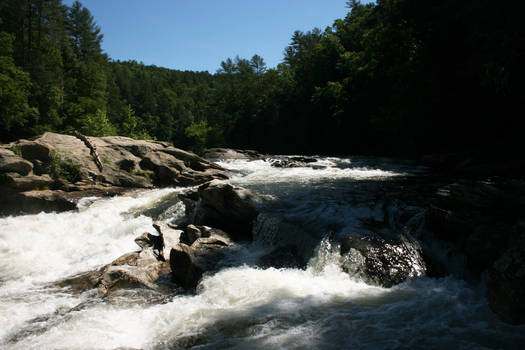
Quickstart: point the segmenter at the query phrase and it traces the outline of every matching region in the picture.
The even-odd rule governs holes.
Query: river
[[[348,232],[378,231],[386,236],[396,229],[394,208],[401,207],[414,215],[408,230],[416,230],[423,210],[399,195],[410,178],[425,171],[411,163],[377,158],[338,158],[320,157],[307,166],[294,168],[276,168],[266,161],[231,160],[218,162],[233,172],[231,183],[252,189],[266,198],[259,208],[262,213],[254,242],[234,245],[215,273],[205,275],[194,294],[177,294],[167,287],[159,291],[139,289],[123,290],[105,299],[98,298],[96,290],[80,291],[56,282],[100,267],[125,253],[137,249],[133,239],[146,231],[152,232],[153,219],[176,222],[184,217],[184,205],[172,199],[185,189],[169,188],[136,192],[132,195],[101,199],[83,198],[78,212],[52,213],[0,218],[0,349],[398,349],[521,349],[525,341],[525,327],[503,324],[487,305],[482,288],[451,275],[443,278],[419,277],[387,289],[368,283],[360,277],[343,272],[342,259],[334,242],[325,237],[337,237]],[[315,243],[304,266],[292,268],[264,267],[259,259],[273,249],[273,238],[264,219],[278,217],[304,229],[305,241]],[[163,208],[151,218],[151,208]]]

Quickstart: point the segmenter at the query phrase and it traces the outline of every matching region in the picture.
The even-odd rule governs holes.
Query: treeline
[[[0,0],[0,137],[2,141],[32,136],[46,130],[64,132],[78,129],[89,135],[117,134],[139,138],[155,138],[198,151],[206,147],[221,146],[256,149],[272,153],[342,153],[416,155],[424,153],[510,151],[521,149],[522,90],[525,37],[517,9],[510,3],[468,0],[379,0],[371,5],[349,0],[347,15],[325,29],[294,33],[284,52],[283,63],[269,69],[261,57],[226,59],[216,73],[175,71],[134,62],[111,61],[101,50],[102,33],[89,11],[78,2],[67,8],[58,0]]]

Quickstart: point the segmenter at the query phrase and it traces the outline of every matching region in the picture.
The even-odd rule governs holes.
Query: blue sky
[[[295,30],[307,31],[317,27],[324,28],[332,24],[335,19],[344,17],[347,13],[346,0],[172,0],[83,0],[82,4],[89,9],[104,34],[103,49],[113,59],[141,61],[145,63],[174,69],[199,71],[206,70],[213,73],[218,69],[221,61],[237,55],[243,58],[251,58],[255,53],[263,57],[269,67],[274,67],[281,62],[284,50]],[[64,4],[71,5],[74,0],[64,0]]]

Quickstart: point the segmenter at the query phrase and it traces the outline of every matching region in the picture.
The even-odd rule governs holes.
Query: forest
[[[523,117],[523,97],[525,33],[516,3],[481,0],[380,0],[366,5],[354,0],[347,2],[347,13],[326,28],[293,33],[278,67],[267,67],[263,58],[255,54],[250,58],[234,57],[219,63],[215,73],[172,70],[136,62],[112,60],[101,48],[102,31],[87,8],[77,1],[70,7],[57,0],[0,0],[0,142],[35,136],[45,131],[67,133],[77,130],[91,136],[118,135],[172,142],[176,146],[199,152],[205,148],[218,146],[251,149],[277,154],[365,154],[412,157],[430,153],[515,154],[522,148],[520,124]]]

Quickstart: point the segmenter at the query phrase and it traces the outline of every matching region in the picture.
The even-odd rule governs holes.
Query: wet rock
[[[155,222],[152,226],[156,229],[160,236],[158,247],[160,254],[165,261],[169,260],[171,248],[179,244],[183,230],[175,229],[163,222]]]
[[[287,260],[286,255],[293,251],[295,255],[294,259],[288,259],[292,263],[297,262],[297,266],[305,266],[308,261],[313,255],[315,249],[318,244],[318,240],[309,235],[302,227],[281,217],[265,215],[260,213],[254,226],[254,239],[269,247],[274,247],[274,251],[270,255],[275,254],[275,257],[281,255],[283,261]],[[267,258],[262,264],[270,262]],[[287,268],[288,263],[282,265]]]
[[[345,271],[368,282],[386,287],[390,287],[394,285],[402,282],[409,278],[421,277],[425,275],[426,267],[423,260],[421,247],[416,241],[406,236],[402,236],[398,239],[386,239],[376,235],[347,234],[341,241],[340,252],[344,259],[343,267]]]
[[[151,247],[155,250],[160,253],[161,250],[163,246],[162,236],[156,235],[154,235],[148,232],[144,232],[143,234],[139,236],[134,240],[137,245],[142,249],[146,249],[147,247]]]
[[[185,244],[186,242],[189,246],[199,238],[202,237],[202,233],[200,229],[194,225],[191,224],[186,227],[184,238]]]
[[[192,224],[211,226],[228,232],[231,236],[233,240],[252,240],[252,228],[258,213],[252,204],[256,199],[255,194],[251,191],[218,181],[213,181],[203,185],[198,188],[199,201],[192,216],[193,220]]]
[[[101,297],[105,297],[113,291],[123,288],[129,288],[144,287],[152,289],[158,289],[156,282],[161,276],[168,275],[171,271],[169,262],[170,252],[173,246],[179,245],[179,238],[182,231],[175,230],[164,223],[160,222],[155,222],[154,227],[160,235],[156,235],[146,232],[135,239],[135,243],[142,249],[137,252],[132,252],[125,254],[95,273],[90,277],[92,284],[97,287]]]
[[[223,231],[211,228],[207,228],[208,232],[204,229],[200,231],[207,237],[199,237],[189,246],[182,242],[172,247],[170,254],[170,265],[172,272],[173,281],[178,284],[187,289],[191,289],[196,287],[204,272],[216,271],[218,263],[223,259],[224,253],[223,249],[229,247],[232,243],[231,241]]]
[[[317,161],[317,159],[313,158],[297,156],[295,157],[289,157],[277,159],[270,160],[271,166],[273,167],[284,168],[307,167],[309,163],[312,163]]]
[[[212,148],[210,149],[206,149],[203,154],[203,157],[207,159],[242,159],[253,160],[264,159],[266,156],[256,151],[252,150],[245,150],[222,148]]]
[[[232,244],[227,234],[219,229],[203,226],[194,226],[189,229],[199,230],[199,237],[194,240],[191,246],[181,241],[182,237],[187,234],[184,230],[188,231],[184,225],[175,226],[165,222],[155,222],[153,226],[158,234],[144,233],[135,239],[135,243],[140,247],[140,251],[125,254],[100,270],[89,274],[87,278],[83,276],[76,279],[71,279],[71,284],[82,286],[92,286],[98,288],[100,297],[105,297],[117,290],[124,288],[147,288],[156,290],[159,288],[157,281],[162,277],[171,274],[171,279],[179,286],[185,289],[194,289],[204,272],[214,270],[223,256],[222,250]]]
[[[152,247],[147,247],[138,252],[132,252],[122,256],[105,267],[100,273],[97,286],[100,297],[105,297],[111,292],[117,289],[124,288],[147,287],[147,288],[156,289],[159,287],[154,283],[159,277],[162,272],[166,273],[169,271],[165,262],[159,260]]]
[[[501,181],[459,180],[439,187],[436,191],[430,207],[426,214],[425,227],[428,231],[433,232],[439,240],[449,245],[465,262],[465,272],[460,276],[474,282],[479,281],[484,273],[498,260],[507,249],[517,245],[512,243],[514,228],[519,220],[524,217],[525,201],[525,187],[522,181]]]
[[[180,243],[172,247],[169,260],[173,279],[175,283],[187,289],[195,288],[202,276],[203,271],[197,263],[192,249],[184,243]]]
[[[497,260],[489,271],[486,283],[486,290],[487,298],[490,308],[506,322],[514,325],[525,324],[525,249],[523,246],[518,248],[511,248]]]
[[[200,226],[201,236],[196,239],[191,245],[191,248],[199,255],[207,254],[212,250],[221,249],[221,248],[230,246],[232,242],[227,233],[221,230],[205,226]]]

